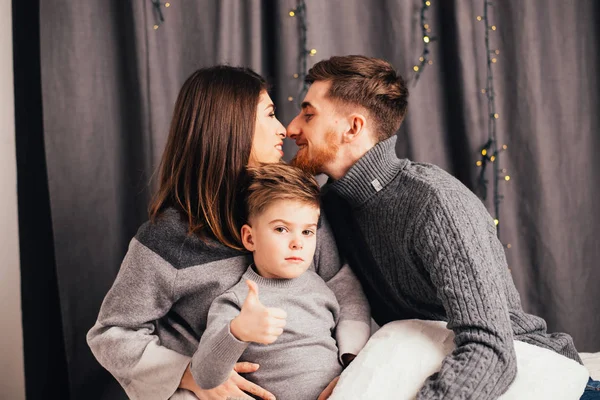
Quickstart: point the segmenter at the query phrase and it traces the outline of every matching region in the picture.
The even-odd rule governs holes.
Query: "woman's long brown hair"
[[[217,66],[198,70],[189,77],[181,88],[175,106],[168,139],[159,170],[159,187],[149,207],[150,220],[154,221],[166,207],[176,207],[188,217],[189,231],[205,238],[210,235],[227,246],[236,249],[242,249],[239,227],[243,202],[238,188],[245,177],[245,170],[249,160],[254,133],[257,108],[260,93],[267,88],[265,80],[250,69],[226,66]]]

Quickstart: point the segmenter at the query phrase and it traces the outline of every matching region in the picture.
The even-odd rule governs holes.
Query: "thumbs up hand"
[[[246,280],[249,290],[248,294],[243,304],[239,315],[231,321],[230,328],[231,333],[239,340],[247,342],[252,342],[264,344],[269,344],[274,342],[282,334],[286,321],[287,314],[284,310],[277,308],[270,308],[263,305],[259,299],[258,286],[254,281]]]

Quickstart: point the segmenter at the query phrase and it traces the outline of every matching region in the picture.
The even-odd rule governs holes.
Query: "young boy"
[[[239,283],[214,300],[209,311],[207,327],[191,362],[192,375],[201,388],[207,389],[218,386],[227,379],[235,363],[239,361],[249,361],[259,364],[260,368],[246,377],[274,394],[278,399],[293,400],[315,399],[342,370],[334,335],[340,308],[335,296],[322,279],[310,267],[315,250],[317,226],[319,219],[319,186],[312,176],[286,164],[271,164],[250,170],[251,178],[247,198],[248,222],[241,230],[243,243],[246,249],[253,253],[254,263],[249,266]]]

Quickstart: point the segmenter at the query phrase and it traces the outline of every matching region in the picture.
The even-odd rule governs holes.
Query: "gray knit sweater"
[[[327,185],[324,190],[324,205],[342,254],[346,257],[362,284],[371,306],[374,319],[381,325],[394,320],[413,318],[448,321],[448,327],[454,331],[456,348],[444,361],[439,372],[428,378],[417,399],[494,399],[505,392],[517,373],[513,339],[541,346],[581,362],[570,336],[562,333],[547,334],[545,320],[524,312],[507,266],[503,247],[497,237],[494,221],[478,198],[456,179],[436,166],[398,159],[395,153],[396,136],[378,144],[364,155],[343,178]]]
[[[218,386],[227,379],[236,361],[251,361],[259,364],[260,368],[252,374],[247,374],[247,378],[274,394],[278,400],[315,400],[323,390],[342,370],[338,357],[338,350],[333,334],[339,313],[339,305],[334,294],[317,274],[309,270],[295,279],[267,279],[260,277],[250,266],[238,284],[216,299],[209,310],[208,324],[192,362],[192,374],[201,387],[210,388]],[[240,341],[230,333],[230,323],[239,313],[248,293],[246,278],[255,281],[259,288],[260,302],[267,307],[282,308],[287,314],[286,325],[282,334],[271,344],[265,345]]]
[[[187,235],[187,220],[181,217],[177,211],[169,209],[154,223],[145,223],[131,241],[115,282],[103,301],[97,321],[87,335],[88,344],[98,361],[116,378],[131,399],[167,399],[175,392],[185,369],[195,352],[206,327],[208,311],[213,300],[238,282],[252,260],[251,254],[230,249],[214,241],[203,242],[196,235]],[[369,310],[358,282],[348,267],[342,268],[335,244],[327,222],[323,219],[317,234],[317,247],[311,268],[324,280],[339,300],[341,309],[336,337],[341,352],[355,354],[365,344],[370,332],[370,319]]]

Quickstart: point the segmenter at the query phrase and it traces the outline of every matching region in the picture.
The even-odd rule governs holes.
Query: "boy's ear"
[[[241,231],[242,242],[244,246],[247,250],[251,252],[255,250],[255,248],[252,235],[252,228],[250,225],[246,224],[242,226]]]

